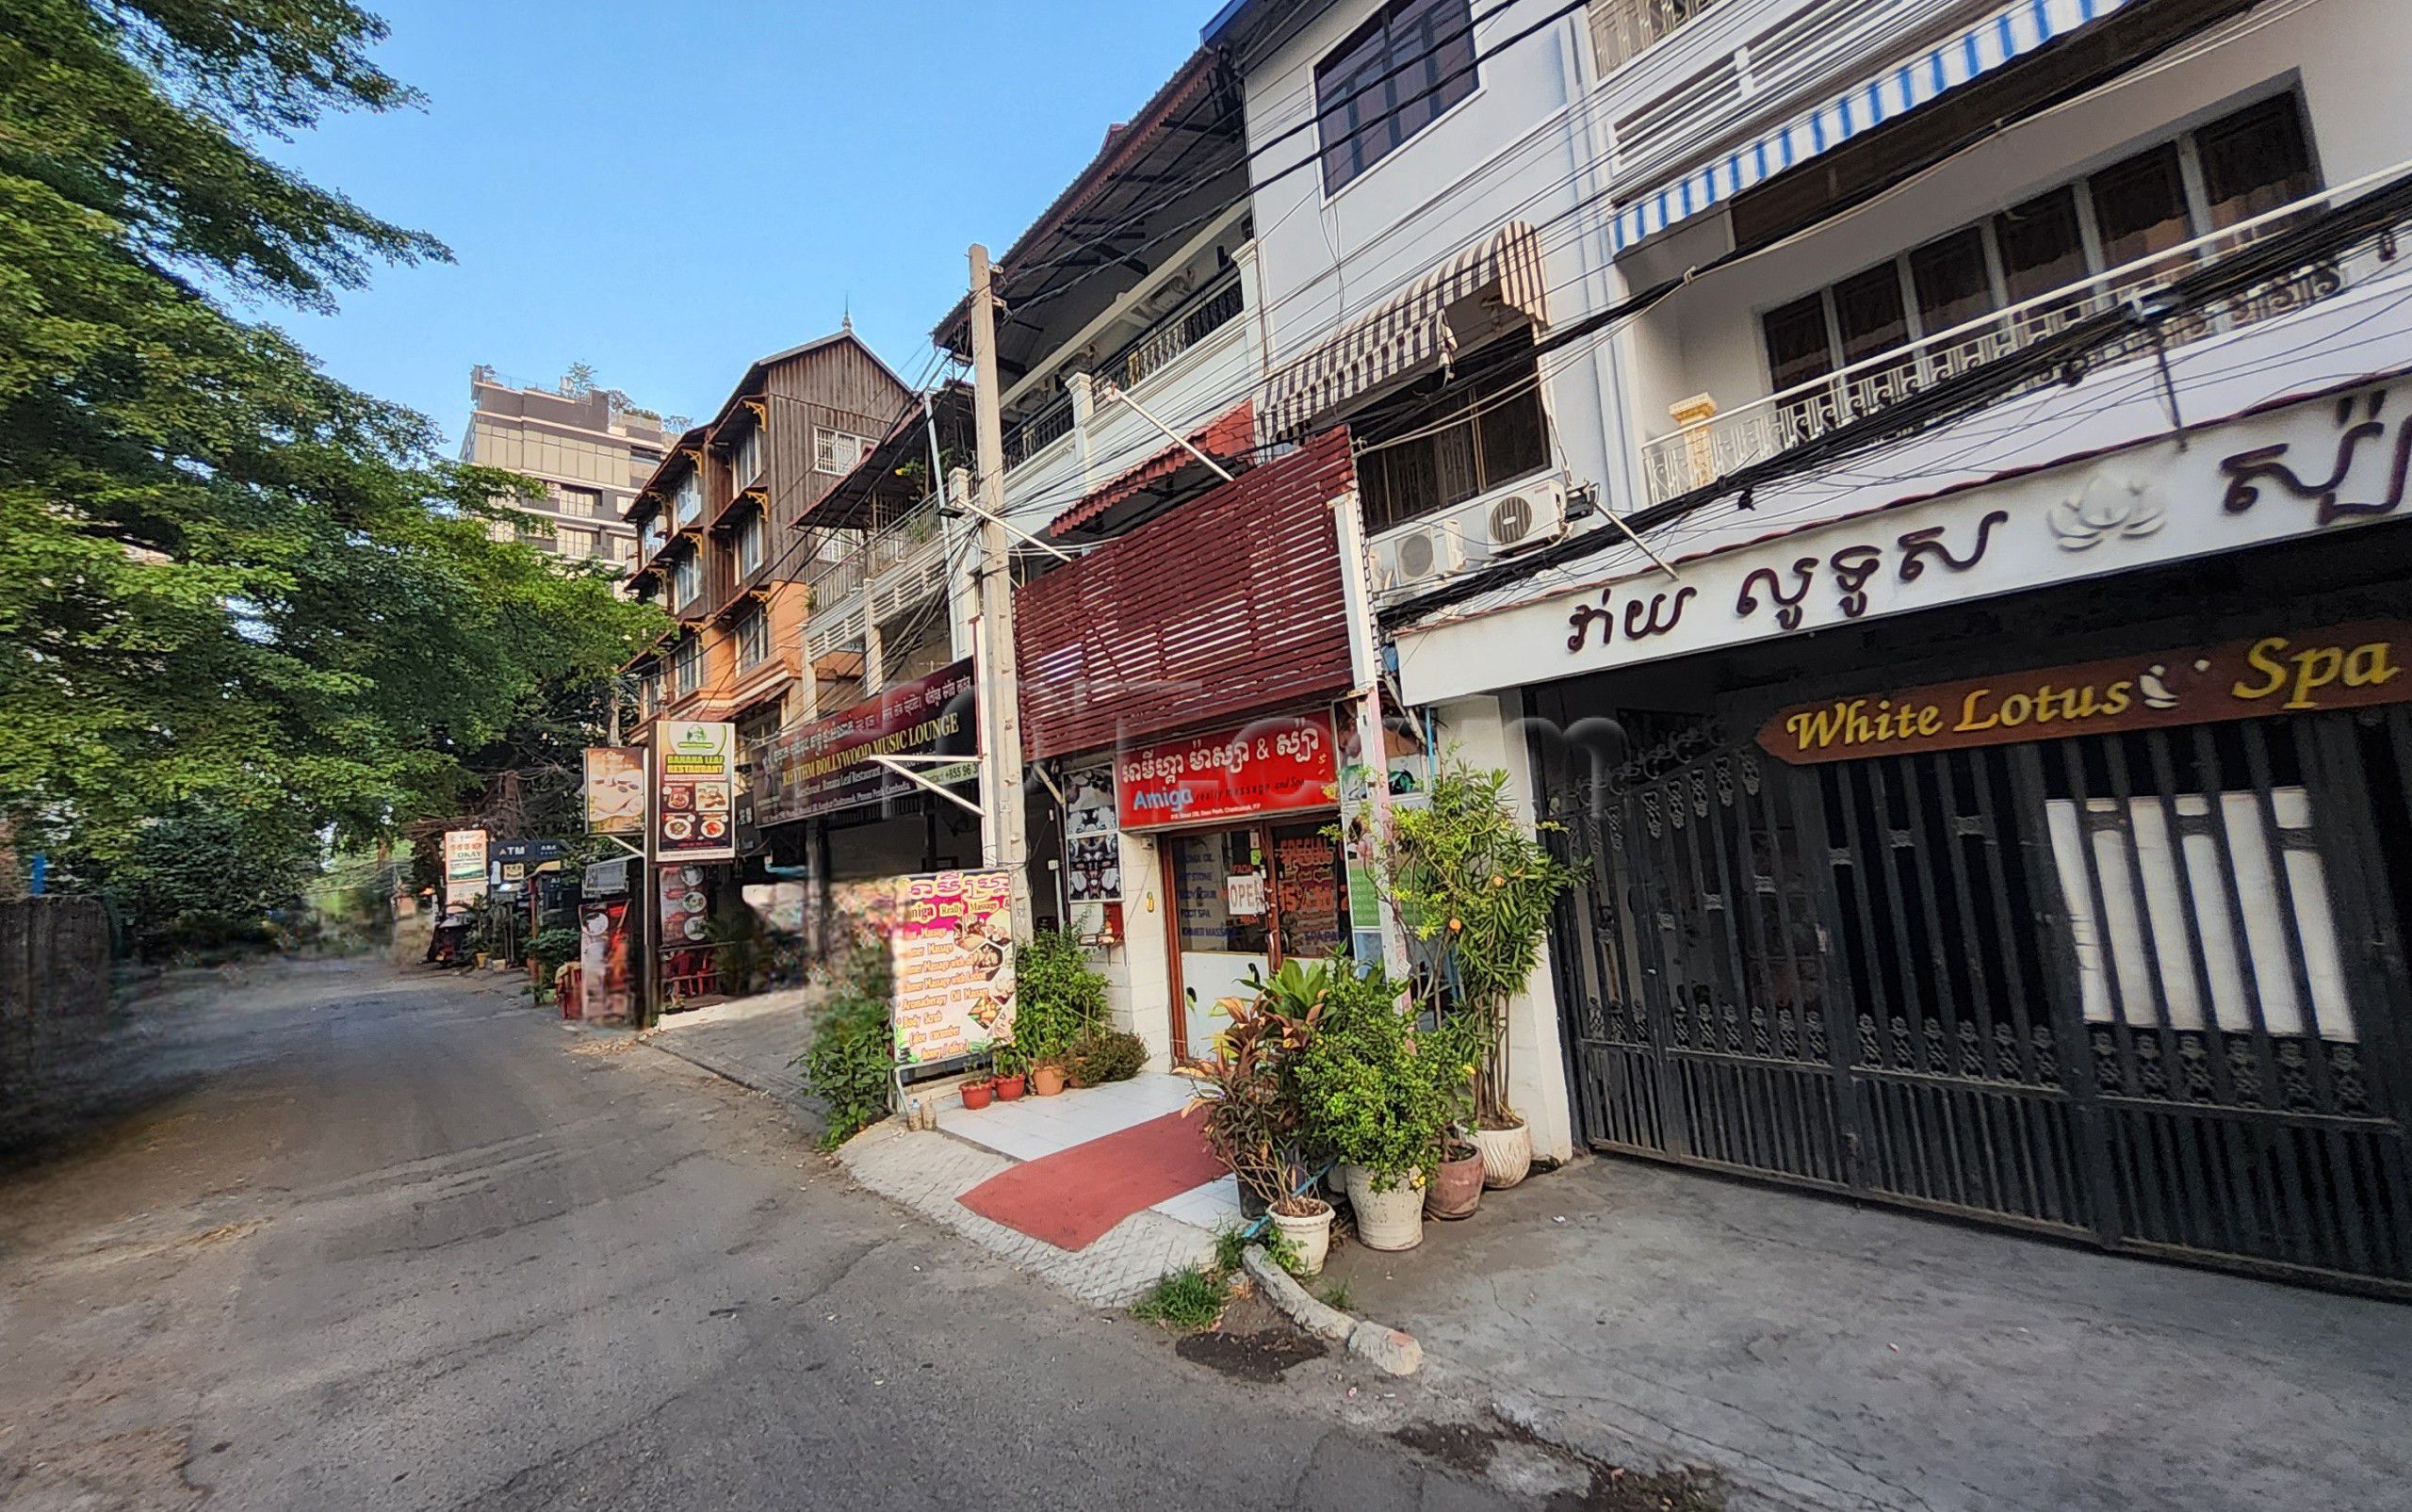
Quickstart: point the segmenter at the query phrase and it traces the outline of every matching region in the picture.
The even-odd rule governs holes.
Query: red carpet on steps
[[[1068,1251],[1084,1250],[1126,1217],[1229,1174],[1205,1143],[1203,1112],[1187,1118],[1176,1112],[1009,1169],[960,1195],[959,1202],[978,1214]]]

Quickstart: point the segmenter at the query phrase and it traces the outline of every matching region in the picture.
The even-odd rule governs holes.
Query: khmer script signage
[[[1525,682],[1657,660],[2196,558],[2411,517],[2405,497],[2412,463],[2412,380],[2304,401],[2094,458],[1868,510],[1787,532],[1750,538],[1757,516],[1735,512],[1695,534],[1709,543],[1690,556],[1676,556],[1674,577],[1644,566],[1602,584],[1459,622],[1401,632],[1401,679],[1410,703],[1424,703]]]
[[[2078,665],[2021,672],[1795,706],[1771,717],[1757,735],[1763,748],[1786,762],[1801,764],[2044,740],[2412,701],[2412,623],[2391,622],[2271,633],[2224,646],[2158,652]]]

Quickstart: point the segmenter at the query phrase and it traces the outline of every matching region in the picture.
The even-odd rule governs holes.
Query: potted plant
[[[1068,1060],[1076,1044],[1104,1024],[1107,1011],[1105,980],[1089,967],[1086,949],[1077,935],[1066,931],[1041,931],[1017,951],[1015,1047],[1028,1058],[1030,1073],[1040,1097],[1060,1094],[1072,1068]]]
[[[1413,1016],[1402,1009],[1404,992],[1377,969],[1362,977],[1338,972],[1313,1032],[1285,1067],[1299,1093],[1303,1136],[1309,1147],[1345,1164],[1345,1184],[1361,1243],[1378,1250],[1407,1249],[1421,1242],[1425,1192],[1438,1157],[1449,1109],[1448,1085],[1465,1075],[1466,1065],[1445,1031],[1420,1035]]]
[[[1473,1139],[1480,1060],[1485,1046],[1486,1025],[1474,1015],[1461,1013],[1442,1024],[1427,1040],[1439,1058],[1435,1073],[1447,1110],[1440,1155],[1426,1198],[1426,1214],[1439,1219],[1457,1220],[1471,1216],[1476,1210],[1486,1184],[1487,1169],[1482,1148]]]
[[[1286,1074],[1287,1063],[1310,1041],[1332,974],[1318,967],[1319,985],[1286,1001],[1269,989],[1253,1000],[1230,998],[1216,1004],[1230,1023],[1214,1040],[1212,1056],[1190,1073],[1197,1089],[1183,1115],[1203,1114],[1205,1141],[1236,1176],[1243,1216],[1256,1219],[1307,1184],[1299,1140],[1302,1122],[1300,1098]]]
[[[1027,1055],[1015,1047],[1008,1045],[997,1049],[992,1056],[993,1086],[997,1100],[1008,1102],[1020,1099],[1026,1089]]]
[[[1533,1161],[1529,1129],[1509,1101],[1511,1072],[1507,1010],[1535,970],[1556,898],[1574,878],[1539,837],[1553,826],[1527,827],[1505,796],[1508,774],[1444,763],[1424,805],[1395,810],[1387,832],[1376,837],[1376,882],[1416,939],[1444,952],[1458,1014],[1479,1028],[1482,1047],[1470,1136],[1483,1156],[1487,1186],[1508,1188],[1524,1179]]]
[[[1310,1276],[1319,1274],[1328,1256],[1334,1211],[1330,1204],[1311,1194],[1296,1194],[1271,1204],[1271,1220],[1277,1230],[1291,1244],[1298,1259],[1297,1273]]]
[[[958,1089],[962,1103],[966,1111],[977,1111],[987,1107],[995,1097],[996,1088],[993,1079],[983,1077],[963,1082]]]

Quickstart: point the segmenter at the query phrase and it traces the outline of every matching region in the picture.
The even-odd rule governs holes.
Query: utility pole
[[[978,684],[984,853],[987,864],[1009,871],[1015,937],[1028,940],[1033,927],[1023,790],[1024,786],[1014,628],[1013,585],[1004,512],[1001,400],[995,343],[995,301],[988,251],[976,243],[969,251],[970,280],[970,325],[973,356],[977,489],[980,523]]]

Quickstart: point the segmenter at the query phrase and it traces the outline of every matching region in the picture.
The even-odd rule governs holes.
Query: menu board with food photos
[[[1000,870],[916,875],[899,879],[889,931],[892,950],[894,1052],[901,1065],[924,1065],[986,1051],[1012,1043],[1015,1005],[1010,873]]]
[[[664,865],[660,870],[660,948],[665,952],[696,949],[709,937],[709,904],[703,870],[692,865]]]
[[[737,855],[734,823],[736,731],[732,723],[663,720],[659,723],[656,750],[658,793],[656,854],[661,862],[728,860]]]

